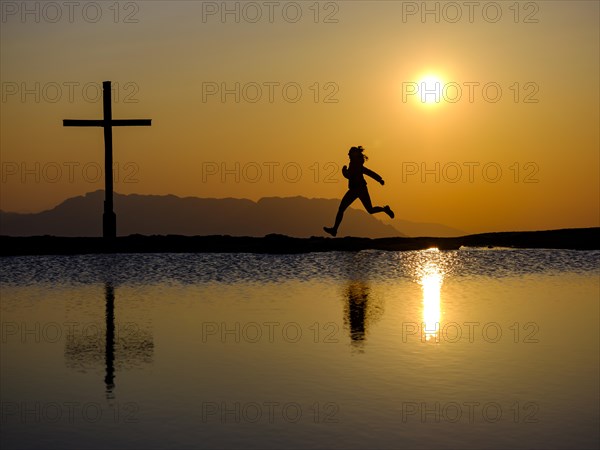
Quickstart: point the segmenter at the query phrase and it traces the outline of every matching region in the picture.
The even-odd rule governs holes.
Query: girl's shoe
[[[396,216],[395,215],[394,213],[389,206],[390,205],[386,205],[384,208],[384,212],[392,219]]]
[[[336,230],[333,228],[327,227],[323,227],[323,230],[327,233],[334,237],[337,235],[337,230]]]

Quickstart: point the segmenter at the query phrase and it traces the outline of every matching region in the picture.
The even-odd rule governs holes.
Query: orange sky
[[[83,2],[76,7],[60,1],[47,8],[43,2],[2,2],[0,74],[2,85],[0,140],[2,171],[0,199],[4,211],[37,211],[50,208],[66,198],[102,188],[103,139],[101,128],[62,128],[62,118],[100,119],[103,112],[96,85],[107,79],[117,84],[113,108],[114,118],[152,118],[152,128],[114,129],[115,190],[122,193],[173,194],[181,196],[257,198],[268,196],[342,197],[346,186],[340,172],[350,145],[364,145],[370,158],[366,166],[383,175],[385,186],[369,183],[374,204],[390,204],[401,219],[441,223],[469,232],[599,226],[599,2],[591,1],[481,2],[470,9],[461,2],[427,2],[397,2],[362,1],[342,2],[243,2],[121,2],[117,9],[112,2]],[[439,104],[424,104],[411,91],[427,73],[437,76],[444,94]]]

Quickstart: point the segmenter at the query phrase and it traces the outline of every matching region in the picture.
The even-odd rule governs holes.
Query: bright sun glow
[[[443,100],[442,98],[443,80],[439,76],[432,74],[427,74],[420,79],[417,83],[418,95],[417,97],[419,102],[426,105],[437,105],[441,104]]]

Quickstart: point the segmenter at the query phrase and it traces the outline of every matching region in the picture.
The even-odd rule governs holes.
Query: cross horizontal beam
[[[114,119],[109,121],[99,120],[88,120],[68,119],[64,119],[63,122],[63,126],[68,127],[100,127],[123,126],[151,126],[151,119]]]

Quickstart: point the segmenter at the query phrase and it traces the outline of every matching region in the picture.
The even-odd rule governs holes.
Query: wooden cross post
[[[63,120],[63,126],[70,127],[86,127],[91,126],[104,128],[105,154],[105,195],[103,219],[103,238],[116,238],[116,217],[113,207],[113,173],[112,150],[112,126],[151,126],[151,119],[112,119],[111,96],[111,82],[106,80],[103,84],[103,120],[75,120],[67,119]]]

